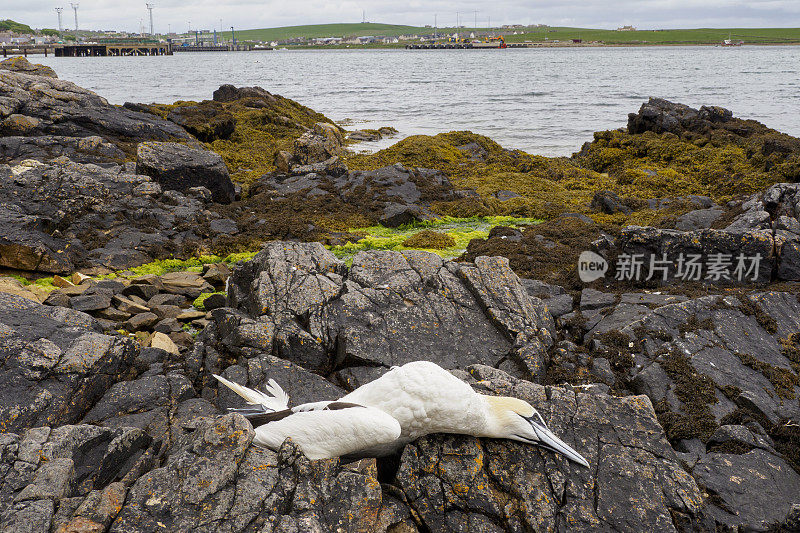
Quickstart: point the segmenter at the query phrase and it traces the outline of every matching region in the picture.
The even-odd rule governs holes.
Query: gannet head
[[[537,445],[546,449],[562,454],[571,460],[585,467],[589,467],[588,462],[576,451],[553,434],[547,427],[538,411],[525,401],[510,397],[501,397],[483,396],[487,404],[486,429],[484,436],[494,438],[510,439]]]

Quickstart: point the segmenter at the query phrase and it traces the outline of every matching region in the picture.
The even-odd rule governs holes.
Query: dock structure
[[[64,45],[55,49],[55,53],[56,57],[91,57],[114,56],[149,56],[172,55],[171,46],[167,43],[148,44],[112,43],[106,44],[92,44]]]
[[[250,51],[254,48],[248,44],[230,44],[228,45],[201,45],[179,46],[174,46],[172,49],[173,52],[215,52],[238,51]]]
[[[478,42],[474,43],[421,43],[409,44],[405,46],[406,49],[423,50],[427,50],[460,49],[473,49],[477,50],[498,49],[502,49],[501,45],[493,43]],[[528,48],[532,47],[530,43],[507,43],[506,48]]]
[[[172,55],[173,47],[169,42],[160,42],[154,39],[125,39],[121,40],[101,40],[97,42],[85,43],[25,45],[2,45],[2,54],[4,58],[15,55],[21,55],[25,56],[37,54],[42,54],[46,57],[51,54],[57,57],[91,57],[114,56],[151,56]]]
[[[55,55],[55,51],[58,45],[48,44],[50,45],[2,45],[2,57],[5,58],[12,56],[22,55],[26,57],[29,55],[42,54],[46,57],[50,54]]]

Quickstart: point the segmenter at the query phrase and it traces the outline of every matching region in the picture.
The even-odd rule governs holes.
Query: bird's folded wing
[[[391,448],[399,439],[401,432],[400,424],[393,417],[378,409],[359,406],[350,406],[338,409],[329,409],[295,412],[278,420],[269,422],[256,428],[253,443],[277,450],[285,439],[291,437],[309,459],[322,459],[345,456],[359,455],[369,450]]]

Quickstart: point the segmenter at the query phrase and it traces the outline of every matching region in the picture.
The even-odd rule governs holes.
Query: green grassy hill
[[[536,28],[527,33],[505,36],[508,42],[556,40],[566,41],[579,38],[585,41],[602,41],[608,44],[715,44],[729,38],[751,44],[760,43],[800,43],[800,28],[736,28],[714,29],[707,28],[691,29],[624,31],[564,27],[550,27],[548,28]]]
[[[505,34],[508,42],[538,41],[553,40],[567,41],[580,38],[586,41],[602,41],[608,44],[716,44],[729,37],[752,44],[785,43],[800,43],[800,28],[745,28],[644,30],[640,31],[624,32],[612,30],[563,27],[547,27],[543,28],[530,28],[523,33],[513,35],[513,31],[495,29],[495,32]],[[375,23],[337,23],[243,30],[236,30],[236,40],[270,41],[287,39],[379,35],[384,36],[396,36],[404,34],[428,34],[433,32],[433,28]],[[439,28],[440,32],[454,33],[455,28]],[[466,34],[473,28],[467,27],[460,30]],[[222,33],[226,39],[230,39],[230,31]],[[478,28],[482,33],[487,28]]]
[[[27,25],[20,23],[14,21],[9,19],[4,20],[0,20],[0,31],[4,31],[8,30],[20,33],[34,33],[32,29]]]

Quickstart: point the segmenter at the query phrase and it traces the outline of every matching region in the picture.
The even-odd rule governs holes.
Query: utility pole
[[[153,12],[154,4],[150,3],[146,3],[147,10],[149,11],[150,33],[151,36],[154,36],[153,16]]]
[[[460,13],[456,11],[457,17],[456,31],[457,33],[460,25],[460,18],[459,20]]]
[[[62,16],[63,8],[64,7],[56,7],[55,10],[57,11],[58,19],[58,24],[59,32],[63,32]]]
[[[477,22],[477,18],[478,10],[474,10],[474,24],[475,32],[475,36],[476,38],[478,33]]]
[[[438,14],[435,14],[434,17],[434,37],[435,41],[438,37],[438,33],[437,30],[438,26],[437,22]]]
[[[78,41],[78,15],[77,13],[79,5],[78,3],[70,3],[71,6],[74,12],[75,28],[75,36],[76,44]]]

